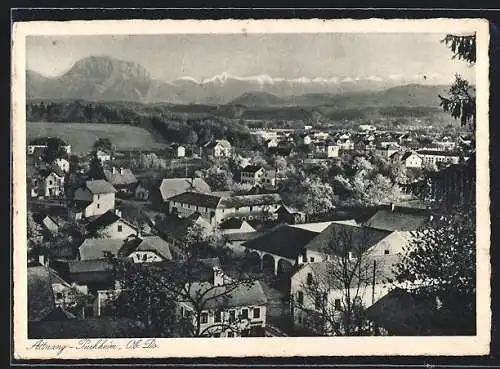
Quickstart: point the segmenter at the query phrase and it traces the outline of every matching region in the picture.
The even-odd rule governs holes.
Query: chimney
[[[217,266],[214,266],[213,269],[213,282],[214,286],[222,286],[224,283],[224,274],[221,268]]]

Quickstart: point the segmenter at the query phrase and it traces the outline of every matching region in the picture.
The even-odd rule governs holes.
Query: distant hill
[[[30,70],[26,70],[26,90],[28,99],[43,99],[47,100],[70,99],[104,102],[167,103],[179,105],[241,105],[247,107],[269,107],[298,106],[305,107],[326,106],[348,108],[363,106],[434,106],[438,104],[436,91],[441,91],[443,86],[419,85],[394,86],[395,82],[376,79],[348,79],[298,78],[292,79],[276,78],[266,75],[240,77],[225,73],[200,81],[190,77],[183,77],[168,83],[152,78],[149,72],[140,64],[104,56],[90,56],[77,61],[67,72],[58,77],[47,77]]]

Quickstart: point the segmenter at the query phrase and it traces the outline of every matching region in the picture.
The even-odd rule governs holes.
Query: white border
[[[490,273],[489,250],[490,242],[489,187],[489,134],[488,103],[489,99],[488,60],[489,30],[487,21],[479,19],[448,19],[395,20],[374,19],[354,20],[349,19],[329,20],[314,19],[308,20],[166,20],[159,21],[139,20],[47,22],[20,22],[13,25],[12,52],[12,96],[13,184],[14,322],[14,357],[22,359],[47,359],[51,358],[72,359],[194,357],[295,356],[412,355],[479,355],[489,353],[491,315],[490,308]],[[341,337],[284,338],[184,339],[157,339],[159,348],[154,350],[141,349],[131,350],[124,349],[127,339],[111,339],[115,343],[124,346],[121,350],[93,350],[81,351],[67,348],[57,357],[53,351],[43,351],[28,349],[36,340],[27,340],[26,243],[26,159],[25,142],[26,138],[25,107],[25,61],[26,35],[67,35],[162,34],[183,33],[187,34],[248,33],[299,33],[329,33],[333,32],[352,33],[456,33],[477,32],[477,44],[476,82],[477,88],[477,305],[477,335],[470,337]],[[78,340],[46,340],[51,344],[77,345]]]

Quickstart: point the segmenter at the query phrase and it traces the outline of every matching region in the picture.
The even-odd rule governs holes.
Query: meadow
[[[98,138],[109,138],[116,148],[122,150],[142,148],[143,149],[156,149],[165,147],[160,138],[155,137],[152,133],[144,128],[123,124],[89,123],[62,123],[40,122],[27,122],[27,140],[43,136],[58,137],[68,143],[72,146],[72,151],[76,154],[86,154],[91,150],[94,143]]]

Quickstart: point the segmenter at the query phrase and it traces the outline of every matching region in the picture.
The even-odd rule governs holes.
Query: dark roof
[[[125,240],[125,241],[121,248],[119,249],[118,254],[119,257],[126,257],[130,255],[133,251],[135,251],[138,246],[142,241],[142,239],[137,237],[132,237],[129,239]]]
[[[123,246],[124,242],[122,239],[113,239],[91,238],[86,238],[83,242],[79,247],[79,252],[81,260],[88,260],[101,259],[105,257],[105,253],[108,252],[116,256],[121,247]]]
[[[404,153],[401,158],[401,161],[404,161],[405,160],[412,155],[416,153],[410,152],[412,151],[408,151]]]
[[[81,285],[85,285],[95,283],[110,283],[113,279],[113,268],[111,264],[105,260],[76,260],[68,262],[68,267],[69,271],[68,278],[70,281]]]
[[[85,182],[86,187],[90,192],[94,194],[109,193],[115,193],[116,189],[110,183],[105,180],[99,179],[101,180],[90,180]]]
[[[241,172],[245,172],[254,173],[262,169],[263,169],[263,167],[259,165],[247,165],[246,167],[241,170]]]
[[[366,227],[362,227],[345,224],[332,223],[307,244],[305,248],[318,251],[335,253],[335,251],[343,252],[352,250],[354,252],[367,249],[374,245],[390,234],[392,232]],[[334,249],[338,246],[338,250]]]
[[[435,301],[433,298],[414,295],[404,291],[396,289],[390,292],[376,302],[365,311],[370,320],[387,329],[390,335],[406,336],[443,334],[435,327],[432,326],[432,321],[435,314]]]
[[[318,233],[297,228],[286,225],[282,225],[261,236],[250,240],[242,244],[242,246],[252,249],[264,251],[280,256],[288,258],[296,258],[307,243],[309,243]]]
[[[403,211],[398,211],[396,207],[395,211],[391,211],[390,209],[380,209],[370,218],[365,223],[366,226],[383,230],[394,231],[413,231],[419,229],[427,223],[429,219],[429,215],[427,211],[417,211],[422,209],[414,209],[413,213],[410,209]]]
[[[157,236],[146,236],[148,237],[143,237],[142,241],[136,249],[136,250],[141,251],[152,251],[156,253],[164,259],[171,260],[172,258],[169,245],[166,241],[161,238]]]
[[[226,239],[231,242],[232,241],[247,241],[261,236],[265,234],[265,232],[246,232],[242,233],[238,232],[239,233],[229,233],[224,235],[225,239]]]
[[[117,215],[115,213],[113,210],[110,210],[105,213],[101,215],[94,219],[86,225],[86,228],[87,232],[92,233],[102,228],[110,225],[114,223],[121,218]]]
[[[205,258],[207,259],[188,260],[190,261],[182,260],[166,260],[154,263],[141,263],[136,265],[137,268],[149,268],[164,274],[166,270],[168,270],[168,274],[171,278],[176,279],[181,282],[191,281],[202,282],[212,282],[214,275],[214,267],[221,268],[221,264],[219,258]]]
[[[220,229],[240,229],[244,221],[238,218],[232,217],[231,218],[227,218],[222,221],[219,226]]]
[[[114,186],[127,185],[137,184],[137,179],[131,169],[127,168],[122,168],[118,169],[112,168],[116,171],[104,169],[104,174],[107,181]]]
[[[160,234],[179,240],[184,240],[189,229],[191,227],[197,222],[200,217],[198,213],[186,218],[181,218],[175,215],[171,215],[169,214],[165,215],[164,220],[157,222],[156,227]]]
[[[202,193],[192,192],[185,192],[174,196],[169,199],[169,201],[173,201],[187,204],[196,205],[208,208],[215,209],[219,204],[221,197],[211,195]]]
[[[115,319],[103,318],[92,318],[90,319],[73,319],[57,321],[46,321],[29,324],[28,329],[28,337],[31,339],[41,338],[45,339],[98,338],[123,338],[148,336],[146,332],[139,323],[127,318],[119,318]]]
[[[212,148],[219,144],[224,147],[227,148],[231,148],[231,144],[226,140],[213,140],[215,141],[211,141],[205,144],[204,147],[208,148]]]
[[[36,266],[32,267],[28,267],[27,274],[27,279],[28,285],[27,289],[28,295],[28,321],[40,321],[53,311],[56,308],[55,303],[52,286],[51,279],[48,268],[43,266]]]
[[[457,157],[463,156],[463,153],[454,151],[436,150],[427,150],[423,149],[417,151],[417,154],[426,155],[446,156],[459,156]]]
[[[211,189],[209,185],[201,178],[166,178],[161,181],[160,187],[160,192],[163,200],[165,201],[172,197],[185,192],[191,191],[201,193],[210,193]]]
[[[224,285],[215,287],[211,282],[193,283],[189,292],[195,299],[198,294],[207,291],[205,297],[207,300],[204,306],[208,309],[216,309],[220,307],[233,307],[257,305],[265,305],[268,301],[261,284],[259,280],[248,283],[243,283],[235,286],[229,285],[229,287]]]
[[[51,164],[44,168],[39,170],[40,175],[41,175],[44,177],[46,177],[52,173],[54,173],[58,176],[60,177],[64,177],[65,175],[64,171],[58,166],[54,164]]]
[[[232,196],[227,198],[223,198],[220,202],[219,207],[228,208],[234,208],[247,206],[268,205],[281,203],[282,199],[280,195],[276,193],[270,194],[246,195],[236,196]]]

